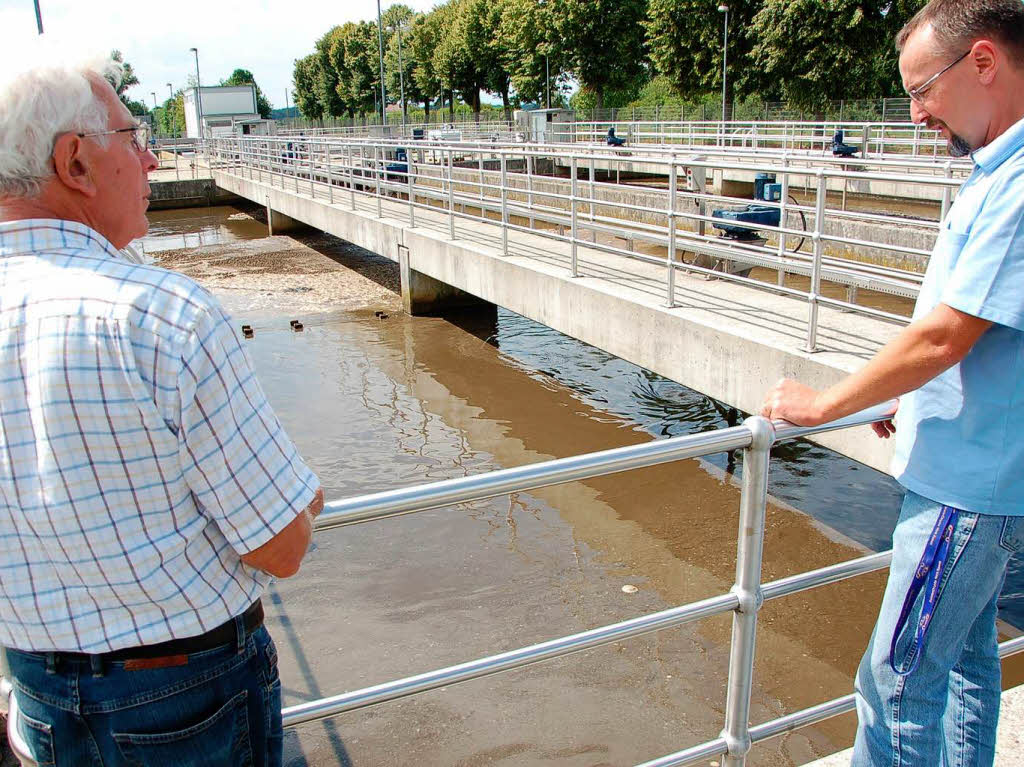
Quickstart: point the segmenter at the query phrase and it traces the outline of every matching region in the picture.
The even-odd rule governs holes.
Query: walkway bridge
[[[627,188],[589,169],[595,165],[637,161],[608,151],[563,151],[559,157],[569,174],[553,168],[551,146],[420,142],[400,161],[398,141],[263,137],[213,141],[210,148],[212,173],[219,187],[267,206],[273,231],[299,223],[312,226],[401,263],[403,302],[410,313],[430,313],[483,302],[499,305],[658,373],[745,412],[758,412],[765,389],[784,375],[824,388],[858,367],[899,331],[921,282],[921,271],[885,266],[886,259],[924,266],[928,248],[846,234],[851,223],[868,221],[881,234],[908,230],[908,218],[843,211],[828,193],[829,182],[871,180],[951,191],[959,181],[931,173],[858,171],[762,163],[757,167],[782,179],[782,198],[780,227],[758,227],[759,238],[747,243],[713,235],[711,210],[750,202],[706,190],[708,174],[731,164],[704,156],[655,150],[640,159],[663,169],[667,188]],[[888,466],[890,446],[863,429],[815,437],[823,444],[884,472]],[[800,204],[788,192],[800,184],[812,191],[814,205]],[[937,220],[916,220],[912,228],[933,239]],[[862,261],[843,255],[849,252],[870,254]]]

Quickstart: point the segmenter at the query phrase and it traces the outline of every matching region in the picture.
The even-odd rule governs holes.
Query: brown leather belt
[[[50,656],[51,662],[61,663],[67,661],[75,662],[100,663],[140,660],[180,659],[184,656],[235,643],[237,639],[234,617],[204,634],[167,641],[155,644],[124,648],[96,655],[72,652],[33,653],[44,656]],[[263,624],[264,612],[261,600],[257,600],[241,615],[247,635]],[[148,667],[157,667],[164,664],[144,664]],[[172,665],[181,665],[179,661]]]

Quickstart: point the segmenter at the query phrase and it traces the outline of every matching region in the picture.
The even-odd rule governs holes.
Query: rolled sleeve
[[[1024,165],[1006,174],[994,184],[972,225],[940,300],[953,308],[989,321],[1024,331],[1024,212]]]
[[[295,519],[313,499],[320,483],[301,458],[270,406],[228,317],[215,306],[203,315],[188,338],[182,357],[182,370],[179,380],[182,422],[179,437],[179,452],[183,473],[204,514],[212,519],[239,556],[262,546]]]

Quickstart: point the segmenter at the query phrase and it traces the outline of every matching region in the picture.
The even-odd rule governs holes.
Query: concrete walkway
[[[997,741],[995,767],[1016,767],[1024,763],[1024,685],[1005,691],[1002,697],[1000,719],[997,734]],[[848,749],[805,765],[805,767],[849,767],[853,749]]]

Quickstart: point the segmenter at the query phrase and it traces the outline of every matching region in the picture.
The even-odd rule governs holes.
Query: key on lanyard
[[[898,676],[909,676],[916,668],[920,660],[927,631],[939,600],[939,587],[949,557],[952,539],[959,516],[958,510],[944,505],[931,533],[905,598],[899,619],[895,628],[890,648],[889,665]],[[896,668],[895,657],[897,643],[907,623],[912,608],[926,581],[927,585],[920,618],[915,631],[913,660],[909,668],[902,671]]]

